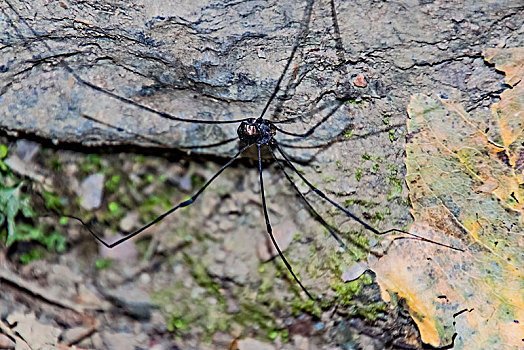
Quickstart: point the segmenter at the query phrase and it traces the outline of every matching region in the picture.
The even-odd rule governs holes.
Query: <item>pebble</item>
[[[364,76],[365,75],[360,74],[354,79],[353,83],[355,86],[364,88],[365,87],[367,86],[367,82]]]
[[[241,350],[275,350],[275,348],[273,345],[256,340],[251,338],[247,338],[247,339],[238,340],[237,345],[238,343],[238,349]]]
[[[149,284],[151,281],[151,277],[150,275],[146,273],[142,273],[140,276],[140,281],[142,284],[149,285]]]
[[[126,232],[131,231],[135,228],[139,226],[139,216],[138,212],[134,211],[130,211],[132,212],[127,213],[124,217],[120,222],[119,225],[121,230]]]
[[[103,192],[104,174],[94,174],[90,175],[85,179],[81,183],[78,195],[81,197],[81,205],[84,209],[88,210],[92,210],[100,207],[102,202]]]
[[[40,148],[40,144],[36,142],[27,140],[18,140],[16,143],[16,153],[19,158],[25,162],[30,162],[34,157],[39,150]]]
[[[368,264],[365,262],[356,262],[351,266],[343,272],[341,278],[343,282],[346,282],[355,280],[361,276],[368,268]]]

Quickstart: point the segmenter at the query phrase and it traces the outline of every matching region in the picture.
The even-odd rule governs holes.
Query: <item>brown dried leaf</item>
[[[500,102],[492,106],[492,119],[469,115],[462,107],[450,100],[419,95],[412,96],[408,110],[410,117],[408,121],[409,140],[406,147],[407,184],[409,188],[415,222],[409,231],[433,240],[464,249],[463,253],[432,244],[409,239],[397,240],[385,256],[372,265],[384,295],[386,290],[397,293],[407,300],[411,314],[419,326],[423,342],[436,346],[450,345],[456,330],[455,349],[516,349],[524,347],[524,276],[523,272],[524,192],[524,115],[523,110],[524,90],[520,84],[502,93]],[[524,48],[505,50],[487,50],[487,58],[500,70],[508,70],[507,82],[511,85],[521,81],[524,75]]]

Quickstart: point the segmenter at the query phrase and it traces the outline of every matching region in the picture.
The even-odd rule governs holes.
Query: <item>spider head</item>
[[[237,130],[238,136],[240,140],[243,144],[250,145],[257,143],[260,144],[266,144],[272,142],[273,138],[276,133],[276,129],[274,125],[269,120],[258,118],[259,119],[251,118],[241,122]]]

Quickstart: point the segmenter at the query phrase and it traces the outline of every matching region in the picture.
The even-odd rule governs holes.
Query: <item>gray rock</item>
[[[104,178],[104,174],[94,174],[90,175],[82,181],[79,189],[78,194],[81,198],[81,206],[87,210],[91,210],[99,208],[102,202],[103,192]]]

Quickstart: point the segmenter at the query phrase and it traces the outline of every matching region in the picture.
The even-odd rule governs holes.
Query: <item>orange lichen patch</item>
[[[365,75],[359,74],[354,80],[353,82],[355,86],[364,88],[365,87],[367,86],[367,82],[364,76]]]
[[[473,348],[506,349],[524,348],[524,234],[524,84],[520,84],[502,93],[500,102],[492,106],[492,114],[470,115],[463,107],[452,100],[420,95],[412,96],[408,110],[408,141],[406,147],[406,177],[415,222],[409,231],[438,242],[460,248],[465,252],[460,252],[434,244],[407,239],[394,241],[390,246],[386,255],[370,263],[370,267],[376,272],[378,282],[382,289],[397,293],[406,299],[415,321],[419,326],[423,341],[435,346],[449,345],[456,331],[455,349]],[[524,79],[524,49],[488,50],[488,61],[495,64],[496,69],[506,71],[508,85],[513,86]]]

